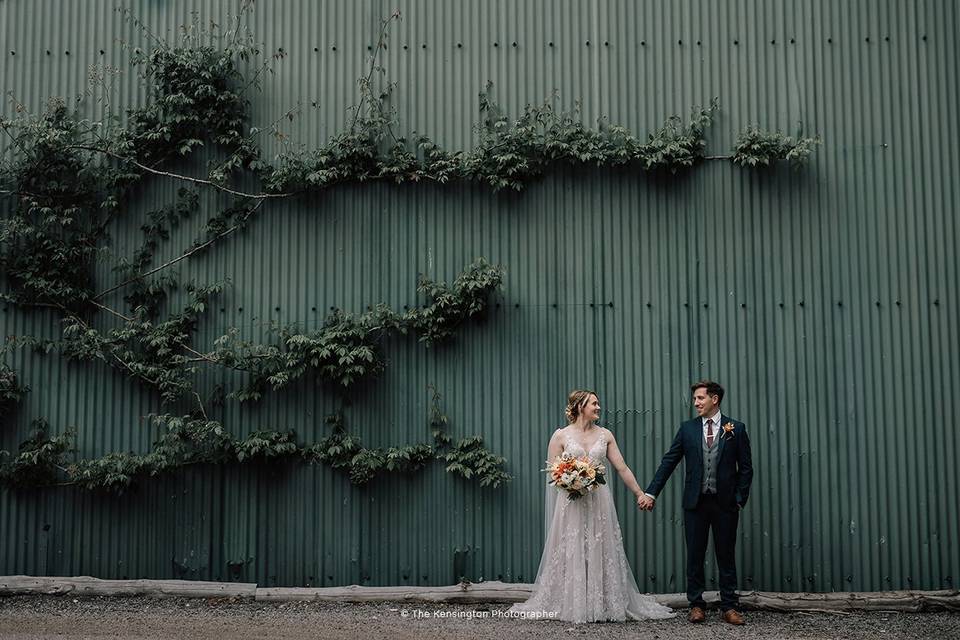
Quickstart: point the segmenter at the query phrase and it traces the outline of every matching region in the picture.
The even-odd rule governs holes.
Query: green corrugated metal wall
[[[311,147],[343,127],[380,18],[401,9],[385,59],[403,128],[427,133],[449,149],[470,147],[479,91],[492,79],[494,96],[512,113],[557,91],[565,107],[580,99],[585,122],[603,115],[643,136],[670,115],[720,96],[722,111],[709,134],[711,153],[725,153],[744,125],[821,134],[825,140],[808,169],[755,173],[716,161],[672,181],[625,172],[558,170],[520,195],[495,195],[476,185],[342,187],[324,196],[269,204],[248,231],[179,269],[182,279],[208,282],[228,275],[234,284],[204,317],[196,344],[206,345],[232,325],[256,339],[268,320],[316,327],[332,305],[355,311],[377,302],[413,304],[417,273],[448,280],[479,255],[506,266],[505,289],[487,322],[467,328],[453,345],[430,351],[405,338],[388,343],[389,367],[383,378],[360,389],[347,411],[348,428],[375,446],[427,440],[430,383],[438,388],[454,435],[482,434],[492,450],[505,454],[514,482],[495,492],[432,469],[415,477],[382,480],[360,490],[326,467],[298,467],[280,471],[195,469],[118,499],[67,489],[0,494],[0,573],[248,580],[266,585],[447,584],[460,578],[533,581],[542,538],[540,462],[570,387],[597,388],[622,449],[642,484],[649,480],[679,421],[691,415],[687,384],[707,375],[727,385],[726,410],[749,425],[757,475],[737,547],[742,587],[782,591],[952,587],[960,574],[957,437],[951,408],[958,375],[957,126],[959,8],[953,1],[685,1],[257,2],[249,24],[268,50],[290,54],[253,100],[252,123],[267,125],[298,102],[310,106],[284,132]],[[39,112],[47,96],[81,93],[91,64],[120,67],[109,110],[142,100],[118,40],[140,41],[107,1],[8,0],[0,4],[0,86],[28,108]],[[112,370],[19,351],[9,361],[33,389],[0,439],[8,450],[25,437],[30,419],[45,415],[57,431],[76,424],[82,455],[146,449],[155,435],[140,417],[159,408],[158,399]],[[620,481],[613,483],[631,561],[643,591],[674,592],[684,589],[679,479],[673,478],[653,515],[637,513]],[[327,434],[321,418],[339,405],[330,393],[305,385],[273,395],[252,410],[229,404],[218,416],[239,436],[260,428],[294,428],[309,443]],[[223,24],[238,2],[124,2],[155,32],[169,35],[194,12]],[[0,331],[56,337],[55,317],[6,307],[0,314]],[[198,232],[204,216],[195,217],[161,248],[156,261],[176,255]],[[139,239],[139,221],[132,215],[114,233],[117,253],[129,253]],[[177,185],[157,180],[138,204],[142,213],[170,200]],[[97,118],[107,105],[99,91],[85,106]],[[200,381],[204,391],[226,378],[215,370]],[[205,193],[205,213],[223,199]]]

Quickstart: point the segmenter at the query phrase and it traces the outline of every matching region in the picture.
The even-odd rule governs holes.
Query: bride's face
[[[591,394],[588,398],[585,405],[582,410],[583,415],[587,420],[592,422],[598,420],[599,420],[601,408],[597,396]]]

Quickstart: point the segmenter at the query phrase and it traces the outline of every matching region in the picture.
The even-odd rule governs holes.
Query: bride
[[[611,492],[607,484],[575,500],[570,500],[551,486],[547,486],[546,509],[547,536],[532,596],[526,602],[515,604],[509,611],[520,616],[531,614],[573,622],[618,621],[670,618],[676,615],[671,609],[657,603],[652,596],[640,594],[624,551],[621,532]],[[592,391],[576,390],[569,395],[566,411],[568,426],[555,430],[548,445],[548,464],[565,451],[576,457],[588,456],[605,465],[608,459],[627,486],[638,499],[644,495],[633,474],[625,463],[612,432],[595,424],[601,411],[597,395]]]

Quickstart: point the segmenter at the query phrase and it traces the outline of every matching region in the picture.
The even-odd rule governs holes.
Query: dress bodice
[[[605,434],[602,432],[595,442],[587,450],[575,439],[567,433],[564,442],[564,450],[575,456],[587,456],[601,463],[606,457],[606,448],[607,440]]]

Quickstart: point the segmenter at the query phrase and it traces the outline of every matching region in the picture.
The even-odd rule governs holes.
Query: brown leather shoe
[[[703,609],[699,607],[692,607],[688,615],[688,621],[692,623],[703,623],[705,620],[705,613]]]
[[[745,621],[742,615],[734,609],[730,609],[721,613],[721,619],[725,622],[735,625],[743,625]]]

